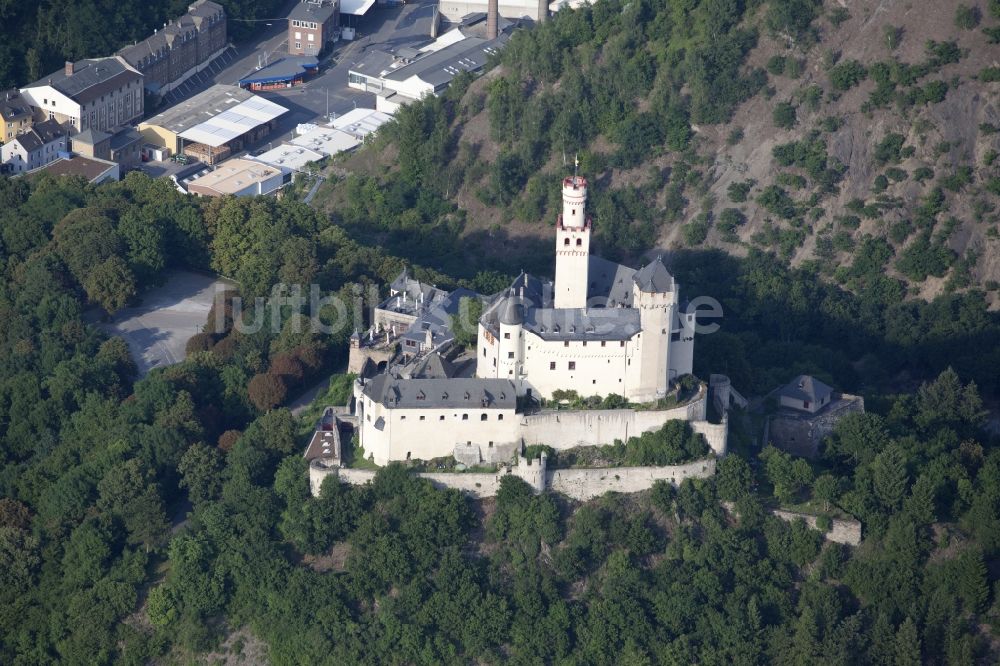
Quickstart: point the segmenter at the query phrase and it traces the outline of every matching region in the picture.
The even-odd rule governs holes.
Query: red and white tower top
[[[560,220],[560,226],[567,228],[581,228],[589,226],[586,216],[587,182],[583,176],[574,175],[563,179],[562,186],[563,211]]]

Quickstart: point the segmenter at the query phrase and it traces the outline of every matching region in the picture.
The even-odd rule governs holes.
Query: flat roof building
[[[302,171],[307,164],[324,159],[325,155],[301,146],[284,143],[251,159],[269,165],[294,171]]]
[[[334,128],[317,126],[290,140],[292,145],[310,149],[327,156],[332,156],[342,152],[351,151],[363,142],[351,134]]]
[[[250,159],[235,158],[226,161],[213,171],[191,181],[187,185],[188,191],[193,194],[216,197],[228,195],[239,196],[269,195],[276,192],[291,180],[291,170],[264,164]]]
[[[273,62],[259,69],[252,74],[238,81],[238,85],[242,88],[257,91],[287,88],[301,83],[310,76],[315,75],[318,70],[318,59],[314,56],[290,56]]]
[[[58,176],[79,176],[85,178],[90,184],[99,184],[105,182],[112,182],[120,180],[120,169],[116,163],[101,159],[76,155],[69,157],[63,157],[38,170],[38,172],[43,172]]]
[[[332,127],[348,134],[361,141],[365,140],[368,136],[377,132],[380,127],[392,119],[390,115],[368,108],[357,108],[338,117],[331,122]]]

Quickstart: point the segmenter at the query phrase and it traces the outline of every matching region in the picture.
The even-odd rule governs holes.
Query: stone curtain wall
[[[494,473],[418,473],[419,477],[428,479],[438,487],[457,489],[478,498],[491,497],[497,494],[501,479],[509,473],[525,480],[538,493],[547,490],[559,492],[573,499],[584,501],[600,496],[609,491],[631,493],[649,489],[659,479],[678,485],[686,478],[708,478],[715,474],[716,458],[711,458],[682,465],[655,467],[631,467],[547,470],[544,459],[535,460],[529,465],[524,458],[520,458],[518,467],[504,468]],[[322,460],[315,460],[310,466],[309,472],[311,492],[318,497],[323,479],[332,474],[338,476],[341,481],[353,485],[361,485],[371,482],[376,471],[346,468],[324,465]]]
[[[853,520],[832,519],[831,529],[824,533],[824,538],[829,541],[855,546],[859,545],[861,541],[861,522]],[[800,518],[804,520],[807,526],[813,529],[817,529],[817,516],[776,509],[771,511],[773,515],[785,521],[790,523]]]
[[[725,455],[727,444],[727,423],[713,424],[706,422],[706,398],[703,394],[699,399],[683,406],[667,410],[554,410],[522,417],[521,434],[525,445],[543,444],[559,450],[588,445],[599,446],[609,444],[618,439],[625,441],[630,437],[638,436],[645,432],[657,430],[670,420],[688,420],[694,430],[705,435],[709,445],[718,456]]]

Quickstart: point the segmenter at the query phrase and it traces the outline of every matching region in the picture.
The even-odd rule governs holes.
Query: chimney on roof
[[[546,0],[538,0],[538,22],[543,23],[548,20],[549,8],[549,2]]]
[[[65,61],[64,72],[66,77],[70,77],[76,72],[75,65],[72,61]]]
[[[499,10],[498,7],[498,0],[489,0],[488,4],[487,21],[486,29],[487,33],[487,39],[492,40],[497,38],[498,34]]]
[[[438,25],[439,21],[438,6],[436,3],[432,8],[432,13],[430,29],[430,37],[435,40],[438,36]]]

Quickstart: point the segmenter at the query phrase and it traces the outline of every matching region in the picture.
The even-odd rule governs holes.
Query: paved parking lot
[[[364,18],[341,17],[356,27],[356,39],[350,42],[337,42],[330,55],[323,57],[319,74],[302,85],[291,89],[256,93],[288,108],[290,112],[278,119],[278,128],[258,144],[248,146],[249,151],[274,145],[293,136],[296,125],[322,119],[326,114],[341,115],[357,107],[375,107],[375,95],[347,88],[348,69],[371,48],[387,50],[424,43],[430,40],[430,25],[436,0],[416,0],[407,4],[393,7],[375,5]],[[253,71],[259,63],[270,62],[287,54],[286,48],[287,22],[283,20],[264,21],[258,38],[228,52],[213,67],[169,95],[166,103],[172,105],[217,83],[233,85]],[[287,15],[296,2],[290,2],[280,15]]]
[[[168,274],[166,285],[145,292],[141,304],[120,311],[111,321],[97,324],[109,335],[122,337],[128,345],[142,377],[152,369],[177,363],[184,360],[186,343],[195,334],[201,332],[217,291],[221,291],[231,286],[230,282],[213,276],[185,271],[173,271]]]

